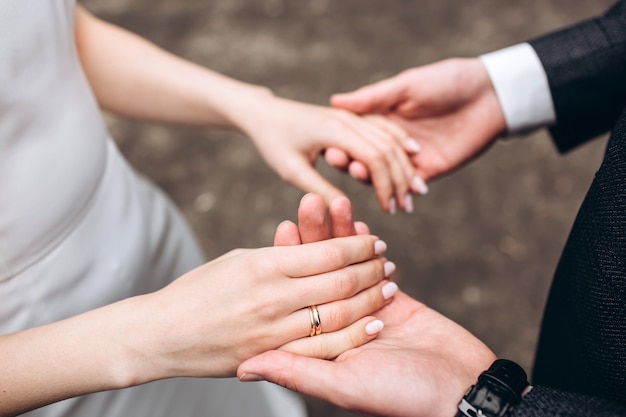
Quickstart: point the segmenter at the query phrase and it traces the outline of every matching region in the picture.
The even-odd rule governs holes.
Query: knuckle
[[[316,358],[322,359],[326,359],[328,355],[328,350],[327,346],[322,342],[324,341],[320,341],[319,343],[313,345],[311,351],[311,355]]]
[[[327,320],[329,329],[341,329],[346,325],[349,320],[349,313],[347,309],[336,307],[334,307],[329,309],[329,310],[326,314],[328,315]]]
[[[381,162],[385,160],[386,156],[386,155],[383,148],[375,148],[373,147],[370,152],[370,158],[374,161],[379,161],[380,164]]]
[[[327,260],[330,264],[340,266],[344,266],[348,264],[349,258],[348,250],[341,246],[335,244],[331,244],[326,247],[325,252],[325,256]]]
[[[347,125],[347,119],[343,113],[343,112],[335,113],[335,117],[332,117],[325,121],[327,131],[329,132],[331,136],[335,137],[336,136],[344,135],[346,133]]]
[[[353,268],[349,268],[342,270],[340,275],[336,282],[336,293],[346,296],[350,296],[357,293],[360,288],[360,281],[359,276]]]
[[[347,345],[348,346],[350,346],[350,348],[354,348],[360,346],[364,341],[357,335],[356,335],[352,332],[348,331],[345,337]]]
[[[271,259],[266,257],[257,256],[254,260],[254,268],[252,269],[257,277],[269,277],[274,276],[277,272],[277,266],[275,262]]]
[[[379,152],[386,158],[393,158],[396,153],[397,148],[394,143],[390,141],[387,141],[380,144],[380,147]]]

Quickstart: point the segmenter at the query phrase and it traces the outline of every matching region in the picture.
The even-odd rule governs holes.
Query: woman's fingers
[[[277,349],[304,356],[324,359],[332,359],[349,349],[355,348],[364,344],[375,338],[384,326],[383,322],[372,317],[365,317],[350,325],[340,330],[311,337],[298,339],[290,342]]]
[[[323,241],[294,246],[264,248],[254,253],[259,257],[280,260],[275,264],[283,275],[294,278],[313,276],[339,270],[347,266],[364,262],[384,252],[386,245],[375,236],[369,235],[359,235],[332,239]]]
[[[324,152],[324,157],[327,162],[332,166],[338,169],[346,172],[351,161],[351,160],[347,153],[339,148],[333,147],[328,147]]]
[[[413,190],[412,183],[415,176],[415,169],[409,155],[415,151],[415,141],[409,141],[406,132],[395,123],[379,115],[368,115],[366,119],[349,113],[343,113],[342,117],[347,131],[354,131],[354,136],[346,134],[336,143],[336,147],[331,147],[325,150],[325,157],[329,164],[342,170],[346,170],[356,179],[365,182],[370,182],[374,185],[379,202],[386,211],[393,212],[397,206],[408,212],[413,210],[411,191]]]
[[[350,298],[390,277],[395,270],[395,264],[383,258],[379,258],[357,264],[351,265],[345,268],[312,277],[296,279],[291,281],[292,288],[287,288],[297,295],[289,305],[295,309],[310,305],[319,305],[339,300],[344,300]]]
[[[387,304],[398,290],[398,286],[393,282],[384,279],[384,281],[359,293],[353,297],[316,306],[317,308],[321,322],[321,328],[322,334],[335,332],[344,328],[350,325],[363,317],[370,315],[379,310]],[[310,317],[308,308],[303,308],[293,313],[288,319],[288,328],[293,329],[294,335],[309,336],[311,328]]]

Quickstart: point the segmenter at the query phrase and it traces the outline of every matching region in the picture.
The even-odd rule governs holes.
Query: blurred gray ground
[[[88,0],[83,3],[95,14],[145,36],[166,49],[235,78],[270,87],[278,95],[325,105],[331,93],[345,91],[393,75],[404,69],[452,56],[473,56],[528,39],[601,12],[611,4],[612,0],[536,0],[514,1],[492,0],[457,1],[359,0],[259,0],[255,1],[233,0]],[[545,132],[499,144],[483,157],[456,174],[432,184],[430,194],[417,200],[414,214],[382,214],[370,189],[320,163],[319,167],[353,199],[357,218],[366,221],[389,245],[388,255],[398,266],[395,278],[404,290],[467,327],[490,346],[499,356],[513,358],[530,370],[541,316],[551,277],[573,219],[602,156],[605,140],[601,139],[563,156],[558,155]],[[281,182],[264,164],[249,141],[238,133],[146,125],[109,118],[110,129],[133,164],[165,189],[180,206],[197,233],[209,258],[215,257],[233,248],[271,245],[274,228],[282,219],[294,219],[302,193]],[[312,417],[351,415],[321,401],[307,399]]]

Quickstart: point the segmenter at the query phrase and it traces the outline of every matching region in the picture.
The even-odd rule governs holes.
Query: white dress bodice
[[[93,94],[81,68],[74,41],[74,22],[75,0],[0,0],[0,335],[60,320],[132,296],[156,290],[204,261],[201,251],[183,219],[164,194],[133,171],[110,138]],[[281,388],[266,383],[244,384],[232,379],[187,379],[179,378],[152,383],[124,390],[104,392],[67,400],[27,413],[31,417],[185,417],[304,416],[305,412],[301,401]]]

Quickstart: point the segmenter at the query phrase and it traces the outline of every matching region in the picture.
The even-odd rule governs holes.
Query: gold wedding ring
[[[312,305],[308,307],[311,322],[310,337],[318,335],[322,333],[321,321],[320,317],[319,312],[316,305]]]

